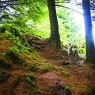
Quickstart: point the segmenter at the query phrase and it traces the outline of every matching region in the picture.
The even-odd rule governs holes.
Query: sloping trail
[[[39,95],[64,95],[63,93],[65,93],[64,86],[67,88],[70,88],[72,95],[93,95],[90,93],[91,94],[87,94],[92,88],[94,92],[95,90],[95,68],[93,69],[86,64],[82,64],[78,65],[70,63],[68,64],[64,64],[64,62],[68,61],[68,57],[64,51],[59,52],[55,52],[48,48],[39,48],[42,49],[38,51],[39,55],[43,58],[40,60],[44,59],[46,60],[50,63],[56,68],[47,72],[35,72],[35,76],[37,77],[37,81],[36,81],[42,94]],[[19,67],[21,66],[16,66],[18,67],[14,67],[13,70],[6,71],[4,70],[0,70],[6,72],[9,76],[8,75],[7,80],[0,84],[0,95],[37,95],[39,94],[32,94],[33,90],[31,89],[29,84],[27,83],[25,78],[24,75],[33,73],[28,70],[26,70]],[[9,43],[9,46],[5,46],[4,44],[4,51],[11,45]],[[34,60],[32,60],[31,60],[28,62],[33,61]],[[3,48],[0,48],[1,51]],[[73,59],[72,55],[71,58],[72,59]],[[32,64],[34,62],[31,62],[31,63]],[[69,90],[68,93],[70,92]],[[69,93],[68,95],[70,95]],[[3,43],[2,44],[3,46]]]
[[[56,88],[56,83],[60,82],[58,83],[62,86],[68,87],[67,88],[71,89],[72,94],[73,95],[93,95],[90,92],[91,89],[95,88],[95,85],[93,84],[95,81],[95,70],[94,70],[87,65],[86,63],[78,64],[74,64],[70,63],[65,65],[63,64],[64,60],[69,60],[68,59],[68,56],[66,56],[66,53],[62,52],[53,52],[50,50],[46,49],[45,51],[41,52],[39,52],[40,56],[41,56],[53,64],[55,68],[56,69],[50,72],[48,72],[44,74],[39,74],[38,77],[38,84],[40,85],[40,89],[44,94],[45,95],[56,95],[54,94],[52,94],[54,89],[55,86]],[[63,89],[60,93],[64,93]],[[55,94],[57,95],[63,95],[65,94]],[[55,93],[57,93],[56,90]],[[86,94],[89,93],[91,94]],[[70,95],[71,95],[71,94],[67,94]],[[64,58],[65,56],[65,59]]]
[[[22,80],[24,75],[31,73],[30,72],[26,70],[20,70],[16,69],[18,70],[12,70],[8,71],[4,70],[5,73],[9,75],[7,79],[6,77],[6,80],[0,84],[0,95],[16,95],[14,94],[19,95],[21,94],[17,94],[15,93],[19,92],[19,90],[15,92],[15,89],[18,88],[19,84],[20,86],[21,80]],[[0,71],[2,72],[1,69]],[[22,91],[24,90],[23,88]],[[26,94],[25,93],[25,95],[26,95]]]
[[[40,76],[39,74],[38,79],[38,85],[40,85],[40,90],[41,90],[43,95],[53,95],[54,93],[54,91],[56,87],[56,83],[58,82],[61,84],[59,85],[63,85],[60,83],[60,79],[56,73],[57,72],[51,71],[53,72],[49,72]],[[58,89],[57,88],[56,93],[55,95],[58,95],[56,94],[60,95],[62,95],[57,93]],[[64,89],[63,90],[64,92]],[[61,93],[62,93],[62,92],[61,91]]]

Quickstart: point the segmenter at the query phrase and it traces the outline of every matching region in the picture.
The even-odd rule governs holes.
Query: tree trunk
[[[55,5],[55,1],[53,0],[47,0],[49,13],[50,24],[51,32],[50,41],[54,47],[55,48],[57,49],[61,47],[60,42],[60,37],[59,33],[58,24],[56,12]]]
[[[86,61],[94,63],[95,61],[95,53],[94,42],[92,30],[92,23],[90,9],[90,1],[88,0],[82,0],[83,8],[84,15],[85,29],[86,45]]]

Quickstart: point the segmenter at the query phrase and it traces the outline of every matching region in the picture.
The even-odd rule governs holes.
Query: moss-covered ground
[[[4,29],[3,32],[0,32],[0,95],[66,95],[64,94],[67,90],[69,94],[65,94],[68,95],[78,95],[95,95],[95,65],[88,63],[76,64],[72,63],[66,64],[64,62],[68,61],[68,57],[65,51],[55,51],[51,50],[48,46],[41,49],[36,50],[32,47],[30,47],[24,36],[18,33],[16,33],[17,32],[14,28],[14,30],[12,33],[16,32],[14,33],[16,34],[11,34],[7,31],[6,33]],[[72,56],[71,59],[73,58]]]

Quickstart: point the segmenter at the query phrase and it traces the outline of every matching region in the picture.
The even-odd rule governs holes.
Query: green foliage
[[[64,85],[66,90],[75,90],[76,88],[77,87],[73,87],[72,85],[72,87],[68,85],[65,83]]]
[[[0,28],[0,33],[4,33],[5,32],[5,28],[1,27]]]
[[[79,51],[80,54],[86,54],[86,52],[85,48],[80,48]]]
[[[34,60],[36,60],[40,58],[41,57],[37,54],[34,54],[32,58]]]
[[[0,32],[3,33],[7,30],[8,32],[12,26],[12,24],[5,23],[5,25],[4,23],[1,27],[0,25]]]
[[[0,56],[0,68],[11,69],[12,68],[12,64],[7,61],[1,53]]]
[[[12,65],[11,67],[11,63],[10,65],[9,62],[7,60],[3,59],[1,60],[0,58],[0,68],[11,69]]]
[[[18,49],[19,49],[21,53],[27,52],[27,48],[24,46],[25,44],[28,45],[27,42],[23,41],[22,42],[23,38],[22,35],[25,34],[29,33],[30,34],[34,34],[40,36],[44,38],[46,38],[50,36],[50,31],[51,33],[50,29],[49,18],[48,9],[46,5],[47,5],[47,4],[46,0],[26,0],[28,1],[23,0],[19,0],[17,1],[21,4],[20,5],[12,7],[13,12],[11,16],[9,13],[5,13],[10,16],[9,17],[7,21],[5,19],[5,22],[8,22],[8,26],[6,23],[4,23],[7,28],[7,29],[3,28],[0,29],[0,33],[2,30],[2,32],[6,32],[6,34],[12,36],[8,38],[14,42],[15,42],[16,45]],[[56,8],[57,10],[59,24],[59,28],[60,32],[61,40],[64,44],[65,45],[69,43],[72,43],[76,45],[81,44],[82,44],[84,39],[83,38],[79,32],[78,33],[79,29],[79,28],[75,22],[71,13],[70,12],[72,11],[67,11],[67,10],[63,8],[58,8],[58,7]],[[60,1],[60,2],[63,0],[54,0],[56,1]],[[12,49],[16,48],[14,45],[12,48]],[[8,27],[12,27],[10,28],[8,29]],[[16,13],[17,15],[14,14]]]
[[[76,21],[75,21],[71,11],[69,11],[63,8],[57,8],[57,11],[59,23],[59,28],[60,32],[61,40],[64,44],[65,45],[69,43],[71,43],[78,46],[80,44],[81,46],[84,42],[84,39],[82,35],[79,31],[80,29],[78,25],[76,23]]]
[[[41,36],[42,34],[43,38],[45,34],[46,36],[46,34],[47,33],[43,32],[43,34],[39,28],[43,26],[40,25],[40,21],[43,22],[41,21],[45,18],[42,18],[49,12],[46,12],[47,8],[46,10],[46,4],[47,4],[46,0],[25,0],[27,1],[23,0],[19,0],[16,2],[20,3],[20,4],[16,6],[12,6],[10,11],[10,8],[7,10],[11,12],[12,10],[12,14],[10,16],[10,14],[6,12],[6,15],[8,15],[7,21],[6,19],[3,20],[3,24],[9,23],[10,24],[14,24],[15,26],[16,27],[21,30],[23,30],[27,32],[33,33]],[[44,26],[43,27],[44,30],[43,31],[47,31],[44,29]],[[42,24],[44,25],[46,24]]]
[[[3,40],[8,38],[8,34],[7,36],[4,32],[3,35],[1,32],[0,35],[0,40]]]
[[[69,72],[65,70],[62,68],[60,68],[62,75],[67,76],[65,77],[70,77],[70,76]]]
[[[22,65],[24,62],[24,60],[20,58],[20,52],[19,54],[18,50],[10,50],[6,52],[6,55],[11,59],[14,64]]]
[[[33,72],[35,72],[39,70],[39,68],[40,64],[38,63],[34,63],[36,64],[32,64],[29,66],[29,70]]]
[[[16,46],[18,45],[10,47],[10,51],[11,49],[13,51],[14,49],[14,51],[18,49],[20,53],[24,53],[28,51],[24,45],[20,44],[20,46]]]
[[[39,20],[40,18],[44,13],[43,12],[44,6],[46,6],[46,1],[44,0],[38,0],[40,1],[36,0],[25,0],[27,1],[23,0],[18,0],[17,3],[18,1],[19,5],[11,6],[11,8],[7,7],[9,8],[7,8],[8,12],[5,11],[1,13],[4,15],[8,15],[7,16],[6,18],[2,18],[4,19],[2,23],[3,23],[3,24],[7,22],[8,23],[13,23],[17,26],[16,27],[20,28],[24,30],[26,29],[27,31],[26,27],[27,28],[26,22],[30,21],[31,20],[34,22]]]
[[[36,78],[36,77],[30,74],[26,75],[25,74],[26,80],[30,85],[32,89],[33,88],[37,87],[36,82],[35,84]]]
[[[43,73],[45,73],[55,69],[56,68],[52,65],[48,63],[43,63],[45,64],[41,64],[41,68],[39,70]]]
[[[42,37],[45,38],[46,38],[50,36],[50,27],[48,26],[50,26],[49,22],[49,18],[48,15],[49,17],[48,12],[47,6],[44,6],[44,8],[42,10],[43,13],[41,15],[38,21],[37,19],[35,22],[32,20],[28,20],[28,22],[26,24],[28,29],[27,30],[27,31],[30,35],[31,33]]]
[[[38,87],[36,83],[36,77],[35,76],[31,74],[27,74],[26,76],[25,74],[26,80],[27,81],[29,85],[28,88],[32,89],[33,91],[33,95],[42,95],[38,89]]]
[[[73,16],[71,16],[70,11],[67,10],[63,8],[57,8],[57,13],[59,18],[61,19],[66,32],[76,32],[80,29],[79,28],[75,22]]]
[[[2,29],[4,29],[3,33],[4,32],[2,35],[5,33],[6,34],[8,39],[12,41],[15,45],[14,44],[11,48],[10,46],[10,50],[17,50],[18,49],[20,53],[24,53],[30,51],[32,52],[33,50],[33,48],[28,45],[28,43],[24,37],[24,31],[20,31],[17,27],[16,28],[14,24],[6,24],[2,25],[0,29],[4,28]],[[1,38],[2,40],[2,37]],[[29,48],[30,48],[30,49],[29,50]]]

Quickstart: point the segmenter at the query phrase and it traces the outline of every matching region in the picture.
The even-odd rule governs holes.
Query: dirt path
[[[5,78],[7,79],[6,80],[0,84],[0,95],[28,95],[26,94],[25,93],[28,93],[29,90],[25,88],[29,86],[27,82],[26,81],[25,75],[26,76],[27,75],[31,75],[31,72],[28,70],[9,70],[11,71],[6,71],[4,72],[10,76]],[[23,93],[26,89],[28,91],[26,92],[23,94]],[[23,84],[24,85],[21,84],[22,82]]]
[[[62,52],[56,52],[49,50],[51,49],[46,49],[46,50],[39,52],[39,61],[35,58],[33,59],[29,57],[29,62],[31,62],[31,64],[40,63],[42,61],[42,65],[46,65],[44,64],[48,63],[50,64],[50,66],[54,66],[54,69],[50,69],[45,72],[33,72],[28,69],[27,70],[22,68],[17,64],[10,70],[5,70],[5,69],[0,70],[2,72],[4,72],[9,75],[8,76],[4,82],[0,83],[0,95],[71,95],[72,92],[72,95],[95,95],[95,94],[93,94],[95,91],[95,67],[89,65],[85,63],[81,64],[76,64],[76,62],[74,64],[73,62],[66,64],[67,61],[68,63],[68,57],[65,52],[61,51]],[[35,82],[32,82],[30,81],[31,77],[30,76],[31,74],[35,74],[33,75],[37,78],[36,79]],[[73,60],[74,57],[71,56],[70,58]],[[48,69],[48,67],[46,68],[43,66],[44,69]],[[82,62],[82,60],[78,60],[77,62],[80,61]],[[47,61],[43,61],[41,60],[45,60]],[[37,85],[35,85],[35,83],[36,82]],[[34,62],[35,59],[36,62]],[[32,77],[33,79],[35,78],[33,77]],[[40,91],[42,93],[39,93]],[[39,88],[39,92],[38,91]]]
[[[55,68],[56,69],[51,72],[47,72],[49,73],[39,75],[38,80],[41,81],[37,83],[41,86],[40,87],[41,91],[46,94],[43,95],[58,95],[56,94],[51,94],[55,91],[53,91],[54,87],[56,87],[56,85],[57,81],[60,85],[64,87],[65,85],[65,88],[69,88],[71,90],[72,94],[72,95],[94,95],[92,89],[94,89],[95,91],[95,85],[92,83],[95,82],[95,69],[94,71],[91,67],[90,68],[88,64],[84,63],[83,58],[84,60],[83,56],[81,60],[78,60],[79,64],[74,64],[70,63],[65,65],[64,63],[64,59],[65,60],[69,59],[67,58],[68,56],[62,52],[61,53],[59,52],[55,53],[51,51],[48,50],[42,53],[38,53],[41,54],[39,55],[46,59],[53,64]],[[64,93],[63,89],[60,93]],[[60,95],[65,95],[63,94],[57,94]],[[51,90],[51,92],[48,91]],[[71,59],[73,58],[72,56]],[[71,95],[71,94],[67,94],[70,95]],[[51,89],[52,87],[52,91]]]

